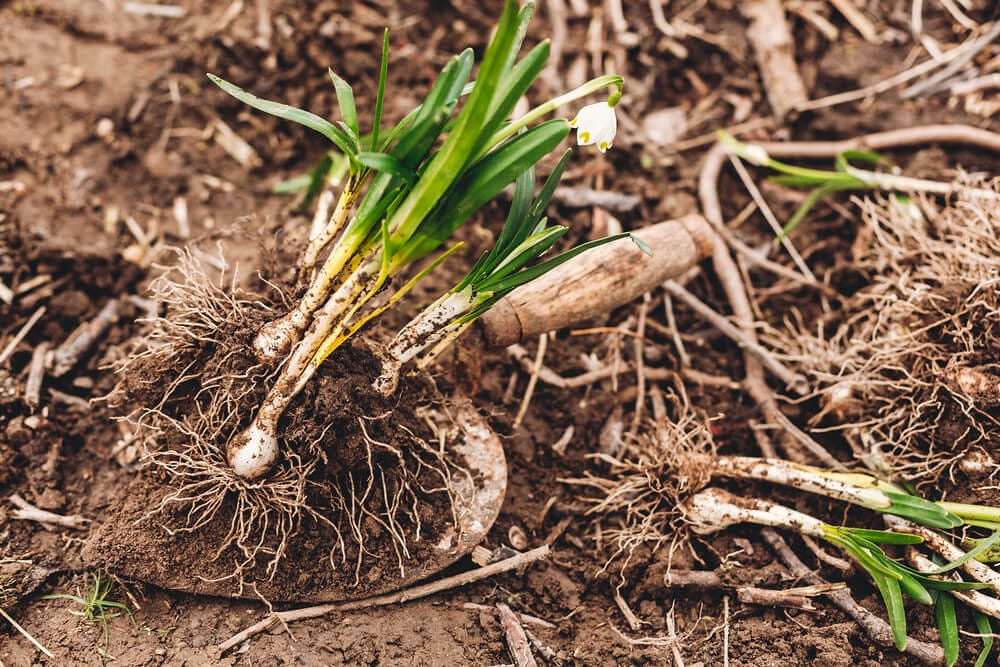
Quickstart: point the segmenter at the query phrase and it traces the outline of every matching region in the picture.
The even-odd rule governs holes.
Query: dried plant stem
[[[690,307],[701,317],[710,323],[717,329],[736,343],[746,352],[753,355],[766,369],[782,381],[784,385],[799,394],[804,394],[808,389],[808,382],[805,377],[791,371],[780,362],[768,351],[761,346],[757,342],[692,294],[684,287],[673,281],[666,281],[663,288],[673,297],[682,301]]]
[[[50,371],[53,376],[58,377],[64,375],[74,367],[96,344],[100,338],[118,319],[119,315],[120,303],[118,299],[112,299],[104,305],[93,319],[78,326],[70,335],[53,353]]]
[[[508,605],[499,602],[496,606],[499,612],[500,619],[504,629],[506,642],[512,658],[513,658],[515,667],[537,667],[537,663],[531,651],[530,643],[518,618]]]
[[[54,655],[44,646],[39,642],[26,630],[19,624],[4,610],[0,607],[0,615],[11,624],[11,626],[32,643],[37,649],[50,658],[54,658]]]
[[[43,524],[79,530],[86,529],[89,520],[83,517],[75,515],[67,516],[57,514],[43,510],[31,504],[18,494],[14,493],[9,497],[10,502],[18,508],[11,513],[11,517],[18,520],[34,521]]]
[[[544,358],[547,350],[548,334],[543,333],[539,337],[538,342],[538,346],[534,363],[533,363],[527,387],[512,426],[513,432],[519,430],[528,408],[538,381],[540,372],[544,364]]]
[[[806,101],[808,97],[796,64],[794,54],[794,41],[786,23],[783,6],[780,0],[750,0],[739,5],[741,10],[752,22],[746,34],[753,46],[768,100],[777,119],[783,119],[800,104]]]
[[[239,645],[248,639],[277,625],[324,616],[335,612],[350,611],[378,606],[403,603],[462,586],[505,572],[526,566],[548,556],[549,552],[548,544],[537,548],[480,568],[436,581],[389,594],[364,599],[271,613],[265,619],[235,635],[218,646],[219,653],[223,653]]]
[[[45,306],[40,306],[32,315],[28,320],[0,352],[0,364],[3,364],[9,357],[46,312]]]

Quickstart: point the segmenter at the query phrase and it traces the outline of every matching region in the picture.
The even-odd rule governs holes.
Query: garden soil
[[[618,422],[628,423],[636,394],[634,373],[571,389],[539,383],[519,428],[513,427],[530,374],[510,354],[463,340],[432,374],[437,387],[464,392],[505,442],[510,480],[500,517],[483,544],[487,547],[552,545],[551,557],[518,571],[404,604],[338,614],[276,628],[220,656],[217,645],[267,615],[267,602],[171,591],[123,577],[111,594],[133,611],[102,626],[73,616],[74,604],[43,595],[82,592],[94,567],[83,551],[126,554],[185,579],[184,565],[212,557],[192,536],[131,542],[137,533],[114,523],[156,503],[155,483],[138,471],[138,447],[105,398],[122,379],[113,371],[143,327],[150,281],[172,257],[160,247],[191,244],[210,267],[223,261],[240,286],[278,304],[310,217],[272,190],[278,181],[307,172],[327,150],[320,137],[249,110],[220,92],[203,75],[211,71],[262,96],[332,115],[335,104],[327,66],[354,84],[360,109],[371,108],[382,28],[389,25],[392,50],[387,117],[397,118],[414,105],[447,57],[466,45],[483,46],[495,16],[472,2],[328,2],[183,0],[181,17],[164,18],[125,11],[125,3],[103,0],[9,0],[0,4],[0,273],[9,286],[38,281],[11,305],[0,302],[0,332],[6,340],[40,310],[40,317],[0,371],[0,605],[56,657],[48,660],[5,622],[0,622],[0,664],[99,665],[113,657],[118,665],[493,665],[510,663],[494,604],[501,602],[548,623],[525,623],[545,664],[590,665],[671,664],[670,613],[686,665],[735,665],[909,665],[895,649],[877,647],[854,623],[820,598],[814,613],[746,605],[724,591],[693,592],[664,588],[664,552],[641,547],[626,564],[607,562],[611,551],[595,532],[578,489],[561,481],[598,469],[588,454],[599,451]],[[639,196],[639,205],[614,213],[626,230],[697,211],[696,178],[709,139],[676,152],[669,145],[770,114],[737,2],[670,3],[715,40],[685,39],[688,55],[681,61],[655,27],[648,3],[624,2],[628,31],[614,35],[615,13],[593,4],[584,14],[569,11],[561,58],[540,85],[539,99],[604,60],[627,79],[619,139],[606,156],[579,150],[570,163],[567,183]],[[885,41],[869,44],[837,13],[829,14],[840,34],[830,42],[812,25],[790,15],[801,70],[811,98],[875,83],[908,66],[914,45],[906,31],[909,2],[869,3]],[[903,103],[892,94],[758,126],[759,138],[839,138],[922,123],[961,122],[997,129],[997,123],[938,94]],[[698,540],[674,556],[673,567],[714,569],[760,581],[783,581],[785,573],[756,529],[738,528]],[[57,346],[114,298],[121,303],[116,321],[66,375],[47,379],[37,411],[26,406],[21,393],[34,348],[43,343]],[[638,317],[640,303],[595,318],[590,332],[550,339],[545,365],[569,377],[596,360],[628,359],[634,344],[613,329]],[[748,423],[759,414],[743,391],[691,383],[688,394],[726,452],[756,454]],[[843,295],[858,289],[866,277],[835,268],[855,240],[858,224],[846,201],[798,240]],[[741,352],[679,306],[677,316],[696,369],[741,379]],[[915,176],[942,177],[958,166],[996,174],[996,157],[932,146],[892,156]],[[15,492],[42,509],[91,520],[84,530],[52,529],[13,519],[6,498]],[[567,202],[549,212],[578,240],[607,231],[608,215]],[[492,204],[462,231],[471,262],[495,232],[504,210]],[[676,368],[674,347],[663,327],[649,326],[645,363]],[[790,292],[761,304],[762,315],[777,320],[791,304],[810,314],[811,294]],[[835,521],[842,519],[840,507],[764,489],[771,496]],[[957,40],[951,16],[935,7],[927,10],[924,29],[941,40]],[[727,308],[708,267],[688,285],[720,311]],[[845,578],[857,600],[882,615],[876,590],[855,571]],[[933,614],[914,608],[908,619],[913,638],[936,641]],[[728,176],[720,185],[727,218],[735,217],[749,200]],[[282,573],[280,599],[289,599],[313,574],[304,569]],[[355,372],[371,371],[372,362],[360,348],[336,362]],[[532,25],[529,42],[549,35],[553,17],[543,7]],[[432,281],[415,289],[413,303],[428,302],[443,285]],[[764,223],[755,216],[745,223],[762,243],[768,239]],[[634,628],[623,615],[615,594],[639,618]],[[835,582],[845,575],[815,562],[806,560]],[[648,320],[665,323],[662,306],[647,311]],[[780,213],[788,216],[797,204],[779,197]],[[381,561],[365,572],[368,581],[390,564]],[[651,132],[647,118],[675,118]],[[457,573],[472,566],[463,560],[444,573]]]

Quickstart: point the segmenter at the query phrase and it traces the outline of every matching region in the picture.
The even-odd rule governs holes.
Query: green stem
[[[963,519],[996,523],[1000,523],[1000,508],[971,504],[940,501],[936,504],[947,511],[958,516]]]
[[[614,87],[615,91],[610,96],[608,102],[609,106],[615,106],[621,97],[624,80],[620,75],[604,75],[589,81],[575,89],[548,101],[536,107],[498,131],[478,155],[477,159],[504,141],[515,135],[524,128],[564,105],[605,88]]]

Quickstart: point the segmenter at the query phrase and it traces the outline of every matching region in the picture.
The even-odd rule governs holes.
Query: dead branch
[[[0,615],[11,624],[11,626],[27,639],[40,651],[50,658],[54,658],[54,655],[44,646],[39,642],[26,630],[19,624],[4,610],[0,607]]]
[[[753,45],[766,93],[774,114],[781,121],[799,105],[806,101],[808,97],[794,58],[794,41],[789,31],[780,0],[752,0],[740,4],[740,9],[751,22],[746,36]]]
[[[26,404],[33,411],[39,407],[42,386],[44,379],[46,358],[50,345],[46,342],[42,342],[34,349],[29,367],[29,371],[25,386],[24,400]]]
[[[277,625],[324,616],[335,612],[350,611],[378,606],[384,606],[403,603],[462,586],[505,572],[523,567],[548,556],[549,552],[548,544],[483,567],[439,580],[392,593],[359,600],[314,606],[269,614],[265,619],[235,635],[218,646],[220,655],[249,639]]]
[[[27,322],[23,325],[3,349],[0,353],[0,364],[3,364],[13,353],[17,347],[41,318],[47,309],[43,306],[34,312]]]
[[[14,493],[9,498],[10,502],[18,508],[11,513],[11,517],[18,520],[34,521],[39,523],[78,530],[86,529],[89,520],[81,516],[75,515],[64,516],[40,509],[28,502],[18,494]]]
[[[753,355],[761,364],[787,387],[800,395],[805,394],[809,387],[807,379],[803,376],[788,369],[770,353],[728,320],[717,313],[679,284],[671,280],[663,284],[664,289],[672,296],[684,302],[700,316],[733,341],[746,352]]]
[[[78,326],[62,344],[54,351],[50,371],[53,376],[60,377],[73,368],[96,344],[102,336],[118,319],[120,303],[118,299],[113,299],[106,303],[93,319]]]

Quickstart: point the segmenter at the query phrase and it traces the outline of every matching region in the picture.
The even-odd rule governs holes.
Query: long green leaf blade
[[[420,180],[390,219],[389,226],[395,239],[408,239],[461,173],[479,136],[485,117],[495,93],[495,85],[503,71],[509,53],[516,36],[517,4],[514,0],[507,0],[494,37],[486,51],[477,78],[477,84],[459,115],[455,126],[437,154],[426,168]]]
[[[923,543],[923,537],[909,533],[902,533],[891,531],[853,528],[840,529],[851,535],[863,538],[875,544],[907,545]]]
[[[477,210],[496,197],[502,189],[555,148],[568,135],[568,124],[563,120],[553,120],[542,124],[518,136],[497,150],[489,154],[456,184],[451,193],[437,209],[440,213],[433,215],[413,233],[406,235],[399,229],[394,235],[394,242],[401,245],[397,258],[398,262],[405,264],[430,252],[449,236]],[[418,186],[410,193],[412,198]]]
[[[353,149],[349,137],[333,123],[313,113],[284,104],[260,98],[213,74],[209,73],[208,78],[225,92],[249,106],[268,114],[302,125],[319,133],[326,137],[344,153],[351,156],[357,151]]]
[[[904,606],[900,587],[897,581],[878,572],[869,572],[881,594],[886,609],[896,648],[900,651],[904,651],[907,643],[905,608]]]
[[[989,617],[979,612],[973,612],[973,617],[977,630],[983,641],[983,648],[976,660],[974,667],[983,667],[989,657],[993,647],[994,641],[992,624]]]
[[[381,125],[389,60],[389,29],[385,28],[383,34],[382,50],[376,99],[373,117],[373,123],[371,135],[370,148],[373,152],[377,150]]]
[[[414,183],[417,177],[415,173],[400,161],[391,155],[383,153],[371,152],[359,152],[356,157],[358,162],[374,170],[387,173],[400,178],[410,185]]]
[[[352,130],[355,136],[359,136],[360,134],[356,105],[353,91],[350,85],[330,68],[328,68],[328,74],[334,86],[339,108],[341,113],[341,117],[346,126]]]
[[[940,637],[940,641],[944,652],[946,667],[953,667],[958,659],[960,646],[958,625],[954,598],[946,593],[940,593],[936,596],[935,607],[935,615]]]

